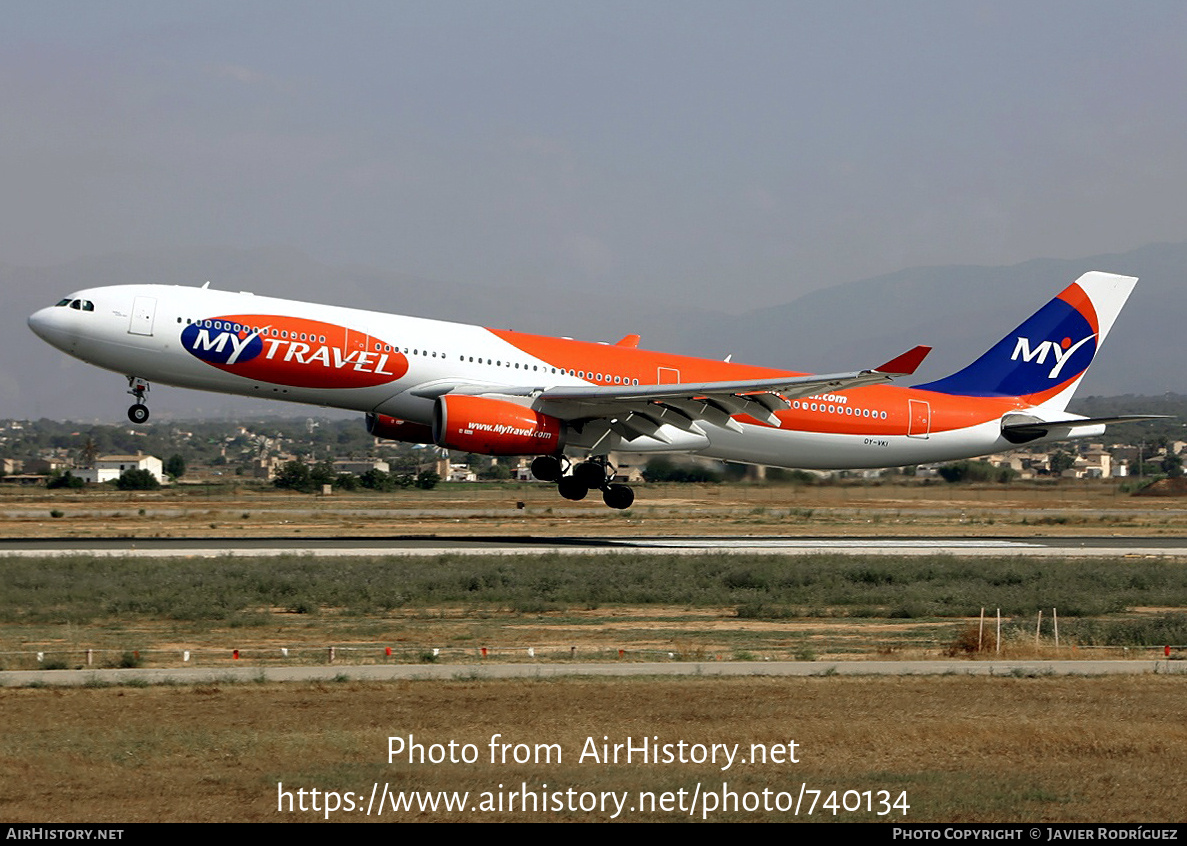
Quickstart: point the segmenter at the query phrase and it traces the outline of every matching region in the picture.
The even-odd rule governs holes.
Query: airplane
[[[376,437],[495,456],[531,456],[534,477],[555,484],[563,497],[575,501],[598,489],[609,507],[627,509],[634,500],[633,488],[615,482],[609,453],[687,453],[729,461],[792,468],[833,470],[903,466],[975,457],[1020,446],[1102,434],[1107,424],[1148,418],[1152,415],[1087,418],[1067,412],[1065,408],[1138,280],[1133,277],[1091,271],[1083,275],[970,365],[944,378],[911,387],[884,384],[913,373],[931,348],[920,345],[872,369],[817,375],[639,349],[638,335],[603,344],[210,289],[152,284],[97,287],[76,292],[28,317],[29,327],[44,340],[78,359],[125,375],[134,401],[127,414],[138,425],[150,417],[145,395],[152,383],[362,411],[369,431]]]

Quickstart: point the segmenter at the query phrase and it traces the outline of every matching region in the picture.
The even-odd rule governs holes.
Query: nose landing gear
[[[136,403],[129,407],[127,414],[132,423],[141,424],[149,419],[150,413],[145,401],[145,395],[150,388],[149,382],[138,377],[128,376],[129,388],[128,393],[136,399]]]
[[[614,509],[625,509],[630,507],[634,500],[634,491],[624,484],[613,483],[614,469],[604,457],[595,457],[573,466],[570,473],[565,475],[570,463],[562,456],[540,456],[532,461],[531,469],[534,476],[538,479],[557,483],[558,491],[562,497],[575,501],[583,500],[591,489],[601,489],[604,503]]]

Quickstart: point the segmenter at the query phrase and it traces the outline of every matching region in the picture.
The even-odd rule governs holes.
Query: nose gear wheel
[[[127,414],[130,421],[137,424],[143,424],[149,419],[150,413],[145,401],[145,395],[151,387],[146,380],[133,376],[127,376],[129,387],[127,393],[135,397],[136,403],[129,407]]]

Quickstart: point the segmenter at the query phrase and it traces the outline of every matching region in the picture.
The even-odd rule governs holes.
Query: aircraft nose
[[[27,322],[31,330],[40,337],[44,338],[45,329],[49,321],[48,308],[43,308],[30,315]]]
[[[53,307],[47,307],[41,309],[29,316],[27,321],[31,330],[45,341],[57,347],[62,347],[65,342],[66,333],[61,323],[61,310]]]

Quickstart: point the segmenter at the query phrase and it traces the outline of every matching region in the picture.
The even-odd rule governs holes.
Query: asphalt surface
[[[55,538],[31,540],[0,539],[0,557],[85,554],[101,556],[196,557],[309,555],[319,557],[371,555],[405,555],[428,556],[450,554],[498,555],[564,553],[577,554],[602,554],[620,552],[656,554],[696,554],[710,551],[726,554],[750,554],[755,553],[800,555],[824,552],[859,555],[882,554],[900,556],[948,554],[964,557],[985,556],[1067,557],[1144,556],[1187,558],[1187,538],[1148,536],[969,538],[947,537],[862,537],[858,538],[741,536],[725,537],[641,537],[625,538],[569,537],[472,537],[396,536],[378,537],[235,538],[231,537],[159,539],[140,538],[102,539]]]
[[[782,677],[900,675],[954,675],[1019,677],[1166,674],[1187,675],[1187,660],[1123,660],[1047,661],[1036,660],[944,661],[741,662],[735,661],[710,662],[586,663],[581,662],[357,665],[305,667],[256,667],[173,669],[109,669],[10,671],[0,672],[0,686],[51,685],[55,686],[173,684],[208,684],[261,682],[324,681],[457,680],[529,678],[673,676],[700,677],[777,676]]]

